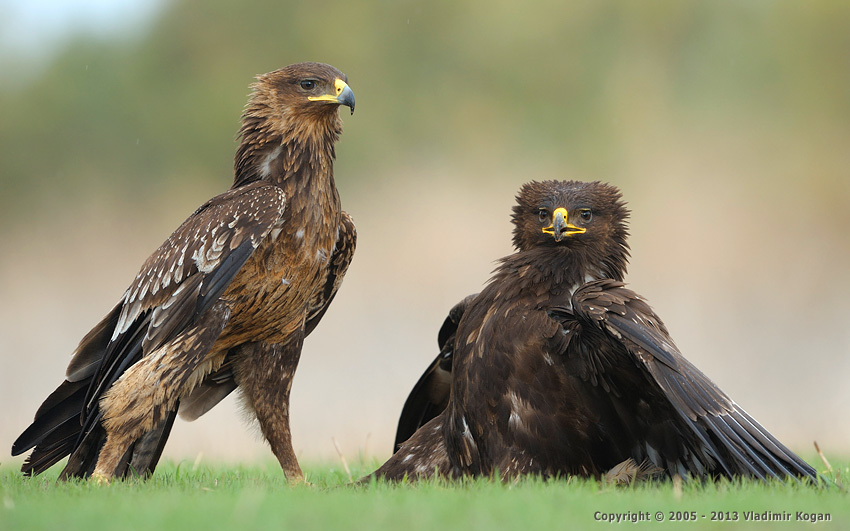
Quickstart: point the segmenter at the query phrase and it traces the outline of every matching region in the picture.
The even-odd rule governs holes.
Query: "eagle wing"
[[[328,276],[323,290],[319,291],[310,304],[310,309],[305,324],[305,336],[312,332],[325,313],[340,286],[353,257],[356,244],[356,230],[353,220],[346,212],[342,212],[337,239],[329,264]],[[204,381],[180,402],[179,415],[185,420],[192,421],[203,415],[232,392],[237,386],[234,376],[231,356],[227,356],[221,367],[206,377]]]
[[[340,286],[350,264],[356,247],[356,230],[353,220],[349,214],[343,211],[333,252],[331,257],[327,280],[324,287],[311,302],[311,308],[305,324],[305,336],[311,333],[324,315],[327,309],[334,298]]]
[[[451,385],[451,374],[456,332],[459,324],[469,304],[478,294],[468,296],[451,308],[438,333],[438,345],[441,351],[415,384],[404,404],[400,417],[394,444],[394,452],[422,426],[441,413],[446,407],[449,401]]]
[[[618,363],[613,357],[629,357],[636,363],[635,368],[645,374],[647,385],[629,391],[629,396],[640,397],[651,403],[660,398],[668,402],[678,415],[681,427],[680,433],[729,474],[742,474],[761,478],[789,476],[817,477],[815,471],[768,432],[680,353],[660,319],[640,296],[625,288],[623,283],[611,280],[602,280],[585,284],[572,295],[572,310],[565,310],[561,315],[569,336],[568,341],[580,343],[567,350],[582,357],[586,377],[614,393],[622,383],[617,371],[629,366],[613,367]]]
[[[280,229],[286,202],[283,191],[277,186],[256,182],[225,192],[202,205],[148,258],[119,303],[81,342],[66,371],[66,380],[45,402],[37,412],[34,422],[13,444],[13,456],[39,445],[25,464],[25,471],[39,473],[72,451],[95,429],[99,416],[97,401],[128,368],[145,356],[197,324],[224,292],[231,281],[261,242]],[[219,334],[201,334],[208,349]],[[225,323],[205,323],[220,332]],[[216,312],[226,321],[229,312]],[[80,410],[84,418],[80,426]]]

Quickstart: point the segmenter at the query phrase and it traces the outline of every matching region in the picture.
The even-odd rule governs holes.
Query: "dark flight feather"
[[[444,321],[438,333],[438,345],[440,352],[436,358],[415,384],[404,404],[400,417],[394,443],[394,452],[419,428],[441,413],[448,403],[450,393],[451,375],[451,366],[457,328],[468,303],[478,295],[474,294],[467,297],[453,307]]]
[[[736,404],[700,371],[681,355],[660,320],[636,294],[624,287],[622,283],[609,280],[601,280],[583,285],[572,297],[575,318],[583,326],[592,326],[607,332],[611,343],[635,359],[647,371],[663,394],[680,415],[681,422],[699,438],[706,432],[714,435],[719,442],[706,445],[705,451],[726,465],[733,474],[751,475],[759,478],[789,476],[801,476],[814,477],[815,471],[772,436]],[[619,311],[609,311],[613,299]]]

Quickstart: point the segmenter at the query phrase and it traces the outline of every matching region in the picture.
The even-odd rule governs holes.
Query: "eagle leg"
[[[142,446],[147,444],[146,434],[156,433],[177,410],[181,396],[190,392],[210,372],[217,369],[225,357],[209,353],[230,318],[230,311],[224,303],[218,303],[207,311],[195,326],[176,336],[173,340],[147,355],[124,372],[101,398],[99,404],[103,417],[102,423],[106,433],[106,438],[98,456],[92,479],[100,483],[107,483],[115,476],[125,471],[134,443],[141,438]]]
[[[236,348],[234,360],[234,373],[238,386],[241,390],[247,406],[254,412],[259,422],[262,433],[278,460],[289,484],[303,482],[303,474],[293,450],[290,427],[289,399],[292,381],[300,356],[304,336],[303,326],[284,343],[275,344],[256,342],[243,344]]]
[[[125,462],[124,458],[133,442],[134,438],[125,433],[115,432],[108,435],[99,455],[96,467],[90,478],[91,481],[100,484],[108,484],[116,475],[118,470]]]

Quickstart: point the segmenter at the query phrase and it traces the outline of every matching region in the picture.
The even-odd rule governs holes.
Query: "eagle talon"
[[[94,472],[89,479],[90,482],[99,485],[110,485],[111,481],[109,477],[97,472]]]

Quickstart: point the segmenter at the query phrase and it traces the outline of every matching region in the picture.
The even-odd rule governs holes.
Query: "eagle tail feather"
[[[67,430],[69,421],[76,420],[76,425],[78,432],[81,428],[79,420],[84,404],[88,381],[76,382],[63,381],[57,389],[47,397],[39,409],[32,423],[15,441],[12,446],[12,455],[16,456],[32,448],[40,445],[48,439],[56,430],[60,428]]]

